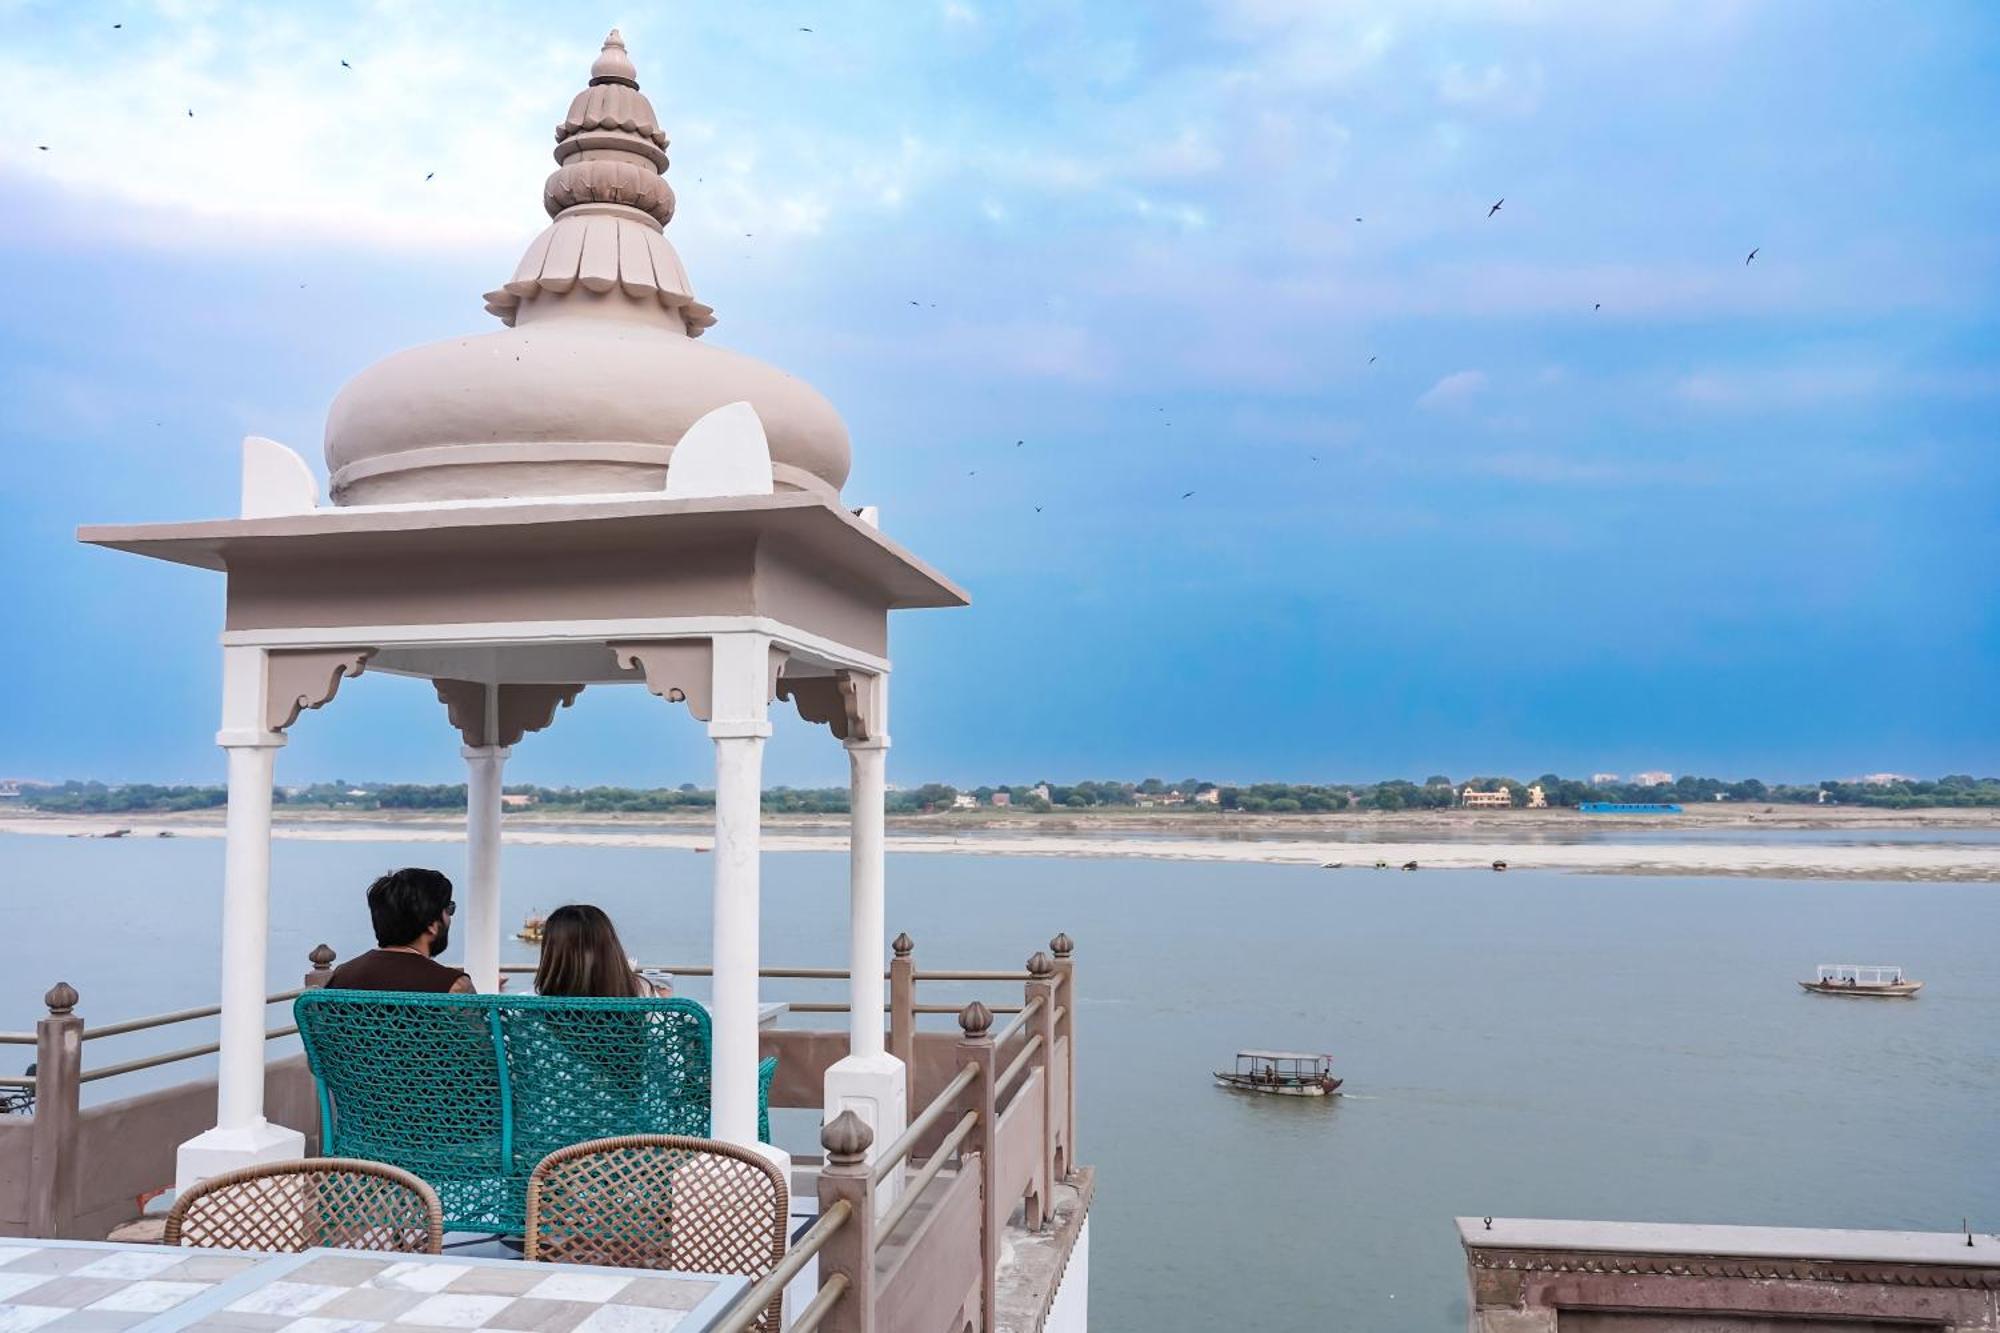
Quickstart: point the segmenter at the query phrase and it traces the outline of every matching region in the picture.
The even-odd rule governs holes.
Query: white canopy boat
[[[1901,967],[1884,965],[1823,964],[1818,967],[1816,979],[1798,983],[1808,992],[1845,996],[1883,998],[1913,998],[1923,986],[1924,982],[1907,979]]]

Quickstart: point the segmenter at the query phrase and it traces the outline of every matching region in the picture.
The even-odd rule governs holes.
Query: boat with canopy
[[[1235,1090],[1273,1095],[1318,1097],[1336,1094],[1344,1081],[1331,1075],[1331,1057],[1325,1054],[1263,1050],[1246,1050],[1238,1052],[1234,1071],[1216,1071],[1217,1085]]]
[[[1813,993],[1859,997],[1890,998],[1913,998],[1925,983],[1907,978],[1902,967],[1886,965],[1823,964],[1818,967],[1815,979],[1798,983],[1806,990]]]

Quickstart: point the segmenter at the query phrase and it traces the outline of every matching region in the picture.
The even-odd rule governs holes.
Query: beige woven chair
[[[779,1263],[786,1249],[789,1198],[784,1173],[764,1156],[733,1144],[684,1136],[636,1135],[597,1140],[559,1149],[542,1160],[530,1176],[526,1201],[525,1259],[745,1276],[755,1282]],[[758,1326],[772,1333],[780,1327],[782,1296],[772,1300]]]
[[[439,1253],[443,1234],[440,1203],[430,1186],[407,1171],[385,1164],[353,1159],[319,1158],[246,1168],[206,1179],[180,1196],[168,1214],[164,1236],[165,1245],[295,1252],[320,1247],[412,1253]]]

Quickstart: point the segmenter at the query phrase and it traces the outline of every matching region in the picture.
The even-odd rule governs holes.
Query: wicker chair
[[[295,1252],[320,1247],[412,1253],[439,1253],[444,1229],[436,1193],[418,1177],[393,1166],[353,1159],[317,1158],[247,1168],[208,1178],[181,1195],[168,1214],[164,1236],[165,1245]]]
[[[674,1135],[631,1135],[582,1143],[549,1153],[531,1173],[527,1192],[524,1260],[565,1262],[762,1277],[780,1261],[786,1249],[789,1200],[785,1174],[763,1155],[731,1143]],[[773,1333],[781,1327],[782,1296],[772,1300],[757,1327]]]

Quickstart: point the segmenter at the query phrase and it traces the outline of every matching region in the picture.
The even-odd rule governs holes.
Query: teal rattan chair
[[[524,1228],[527,1178],[547,1154],[576,1143],[634,1134],[710,1135],[711,1032],[707,1010],[687,999],[602,999],[493,995],[438,995],[320,989],[302,993],[293,1008],[318,1091],[323,1153],[401,1166],[436,1190],[449,1229],[514,1233]],[[777,1060],[767,1057],[759,1066],[760,1138],[769,1139],[768,1100]]]

